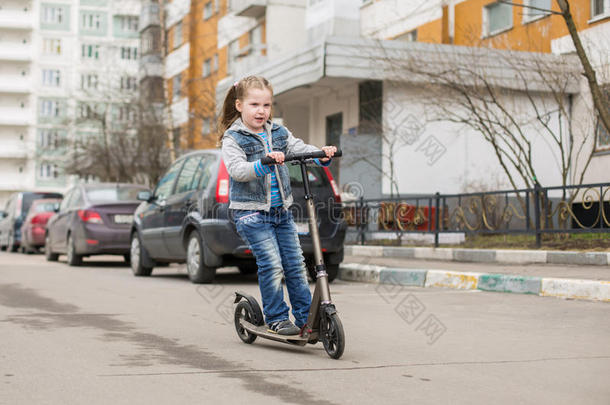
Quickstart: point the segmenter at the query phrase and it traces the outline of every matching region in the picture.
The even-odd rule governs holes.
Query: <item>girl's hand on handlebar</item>
[[[283,152],[275,151],[270,153],[269,153],[265,156],[272,158],[278,164],[283,164],[285,157],[285,156]]]
[[[324,151],[327,157],[325,158],[320,159],[321,162],[325,162],[329,161],[332,156],[336,153],[337,149],[335,146],[324,146],[323,148],[322,146],[322,151]]]

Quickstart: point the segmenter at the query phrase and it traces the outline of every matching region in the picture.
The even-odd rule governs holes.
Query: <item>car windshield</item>
[[[102,202],[125,201],[136,201],[138,193],[145,190],[145,188],[137,187],[107,187],[105,188],[95,188],[87,189],[86,192],[88,199],[95,203]]]
[[[34,205],[33,210],[38,213],[45,212],[53,212],[55,208],[58,204],[57,202],[46,202],[42,203],[38,203]]]

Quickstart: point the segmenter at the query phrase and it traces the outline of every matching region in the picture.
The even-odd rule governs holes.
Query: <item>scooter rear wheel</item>
[[[335,312],[334,314],[323,316],[320,323],[321,340],[328,355],[334,359],[338,359],[343,355],[345,344],[345,337],[343,327],[338,315]]]
[[[258,336],[249,332],[244,328],[240,324],[240,318],[248,322],[253,323],[253,311],[251,305],[246,301],[240,301],[237,305],[235,309],[234,318],[235,327],[238,335],[240,339],[244,342],[249,344],[254,342]]]

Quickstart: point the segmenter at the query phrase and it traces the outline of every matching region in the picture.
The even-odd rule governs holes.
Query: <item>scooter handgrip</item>
[[[270,165],[275,163],[275,161],[273,158],[266,156],[260,159],[262,165]]]

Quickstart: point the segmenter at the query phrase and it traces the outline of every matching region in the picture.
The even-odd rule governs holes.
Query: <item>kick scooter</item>
[[[327,353],[331,358],[339,359],[344,352],[345,340],[343,327],[334,305],[331,300],[328,278],[323,258],[318,229],[317,220],[306,167],[313,159],[327,157],[323,151],[318,151],[307,153],[286,155],[284,161],[301,166],[301,171],[309,221],[309,229],[313,245],[316,274],[316,283],[306,325],[302,329],[300,334],[294,335],[281,335],[270,332],[265,324],[261,309],[255,298],[242,292],[236,291],[234,321],[236,330],[239,337],[245,343],[251,344],[259,337],[285,343],[301,346],[308,344],[316,344],[320,339]],[[261,164],[272,164],[276,162],[272,159],[265,157],[261,159]],[[338,150],[333,157],[340,157],[342,153]]]

